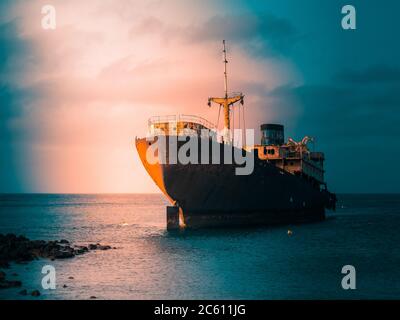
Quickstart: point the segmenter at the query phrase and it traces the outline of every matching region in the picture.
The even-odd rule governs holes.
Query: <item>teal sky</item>
[[[316,137],[318,148],[325,151],[327,159],[326,164],[328,182],[333,189],[339,192],[400,192],[398,181],[400,176],[397,170],[388,168],[388,164],[394,162],[400,155],[400,145],[398,140],[400,136],[400,42],[398,41],[400,5],[399,1],[319,1],[315,0],[295,1],[282,1],[255,1],[237,2],[238,6],[230,5],[228,9],[239,15],[245,13],[260,16],[266,12],[287,21],[292,27],[290,42],[286,47],[276,47],[275,54],[284,56],[299,70],[304,82],[300,85],[289,85],[269,94],[277,95],[284,104],[289,103],[300,106],[302,113],[297,117],[296,125],[288,128],[288,134],[292,136],[302,136],[308,134]],[[357,13],[357,30],[342,30],[340,22],[342,18],[341,7],[348,4],[354,5]],[[277,120],[285,124],[285,118]]]

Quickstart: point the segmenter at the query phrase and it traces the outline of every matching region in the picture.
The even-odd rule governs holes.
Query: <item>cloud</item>
[[[31,88],[23,86],[19,80],[30,67],[31,64],[36,58],[30,54],[31,42],[21,40],[18,28],[18,20],[14,19],[0,24],[0,148],[1,152],[0,163],[0,192],[21,192],[30,182],[29,175],[25,175],[25,149],[30,139],[29,125],[27,127],[30,102],[36,97],[37,93]]]
[[[289,104],[293,108],[298,108],[298,126],[300,134],[312,134],[324,140],[338,144],[368,145],[385,141],[395,141],[400,134],[400,128],[397,124],[400,120],[398,109],[400,105],[400,85],[369,88],[368,90],[358,86],[339,84],[319,85],[285,86],[276,89],[270,92],[271,96],[281,101],[283,105]],[[312,132],[307,132],[310,128]]]
[[[19,19],[14,19],[1,24],[0,25],[0,84],[11,84],[15,86],[20,86],[19,81],[31,66],[38,62],[36,58],[32,53],[32,43],[29,41],[22,40],[20,36],[20,31],[18,27],[20,22]]]
[[[398,189],[397,184],[397,175],[391,170],[386,170],[400,155],[400,150],[397,146],[400,135],[400,115],[399,111],[400,103],[400,85],[389,83],[366,87],[359,84],[339,83],[292,86],[283,86],[270,92],[271,97],[275,100],[274,105],[296,113],[296,125],[289,128],[287,135],[299,140],[307,134],[316,138],[316,149],[324,152],[327,160],[325,164],[326,178],[331,190],[338,192],[393,192]]]
[[[258,128],[260,123],[270,121],[284,122],[289,136],[296,138],[309,134],[317,137],[318,146],[328,154],[328,165],[336,165],[347,172],[361,170],[360,159],[366,159],[377,166],[385,166],[385,161],[378,157],[370,158],[371,143],[383,153],[391,151],[399,135],[400,69],[395,67],[397,47],[387,36],[387,18],[378,24],[385,30],[373,32],[382,45],[371,48],[371,35],[365,27],[354,33],[343,33],[340,27],[340,12],[326,10],[319,5],[290,4],[278,5],[271,2],[250,5],[240,1],[234,7],[214,1],[182,1],[86,0],[54,1],[57,12],[57,29],[48,33],[40,28],[42,0],[0,2],[0,147],[7,154],[0,159],[0,190],[26,190],[24,168],[37,178],[31,191],[72,192],[105,192],[156,191],[144,172],[133,148],[133,137],[145,134],[148,116],[183,113],[197,114],[216,122],[218,111],[206,107],[207,97],[221,94],[223,87],[221,55],[221,39],[228,40],[229,66],[229,91],[244,91],[248,127]],[[295,65],[304,71],[304,78],[298,75]],[[389,173],[380,180],[394,180]],[[379,65],[371,65],[371,61],[386,61]],[[343,179],[338,185],[347,186],[349,182]],[[331,178],[337,171],[327,168]],[[357,180],[361,181],[364,173],[360,172]],[[331,73],[342,70],[332,78]]]
[[[56,1],[57,27],[53,32],[40,29],[40,8],[43,1],[33,1],[12,7],[17,14],[13,24],[3,24],[0,34],[7,45],[3,53],[5,60],[0,79],[5,81],[0,88],[0,102],[9,106],[0,112],[1,122],[8,131],[4,138],[9,144],[18,140],[25,145],[24,151],[30,155],[23,158],[30,162],[25,166],[36,181],[34,192],[104,192],[157,191],[137,157],[132,143],[135,136],[145,136],[148,117],[155,115],[176,114],[198,114],[215,122],[218,110],[206,107],[207,97],[223,93],[223,79],[220,40],[233,38],[228,44],[230,63],[230,90],[249,92],[246,102],[253,108],[247,124],[259,127],[257,112],[262,111],[265,118],[265,90],[284,84],[292,76],[290,68],[277,58],[272,61],[265,56],[256,59],[248,44],[254,48],[264,43],[263,36],[269,36],[268,51],[271,44],[277,48],[279,37],[288,38],[295,32],[285,21],[269,17],[268,32],[260,30],[267,26],[260,17],[236,15],[231,17],[243,21],[230,24],[223,30],[209,30],[221,27],[219,19],[228,23],[229,16],[215,16],[214,2],[196,2],[194,8],[185,1],[146,2],[125,0],[117,1]],[[16,163],[17,155],[9,158],[9,163]],[[239,27],[246,27],[239,35]]]
[[[347,83],[362,84],[381,84],[396,83],[400,83],[400,67],[396,66],[380,65],[376,65],[362,70],[345,70],[340,73],[336,75],[335,80],[342,81]]]
[[[258,14],[245,14],[215,15],[203,22],[198,24],[181,25],[177,24],[167,24],[154,17],[149,17],[142,20],[130,29],[131,37],[140,36],[147,34],[159,35],[165,41],[178,40],[192,43],[221,41],[223,39],[227,40],[236,45],[246,47],[247,51],[259,56],[281,56],[287,54],[300,38],[297,30],[291,22],[283,18],[267,13],[262,13]]]
[[[297,35],[295,27],[288,21],[282,18],[277,17],[271,14],[262,13],[258,15],[248,14],[224,15],[217,15],[211,18],[199,27],[195,27],[187,32],[187,37],[193,41],[210,41],[224,39],[224,38],[232,40],[234,42],[246,43],[256,41],[272,44],[277,50],[286,49],[290,41],[294,39]]]
[[[20,30],[18,29],[19,19],[14,19],[0,25],[0,134],[1,132],[0,140],[10,143],[23,140],[23,137],[28,138],[30,135],[26,127],[22,126],[21,122],[27,115],[31,106],[31,102],[40,97],[40,92],[33,87],[26,85],[24,80],[25,74],[31,70],[33,65],[39,61],[37,56],[33,55],[32,42],[27,40],[21,39]]]

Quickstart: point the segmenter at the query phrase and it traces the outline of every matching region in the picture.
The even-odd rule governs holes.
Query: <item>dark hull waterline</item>
[[[303,178],[286,172],[278,168],[273,164],[259,159],[255,156],[253,173],[249,175],[236,175],[235,170],[238,166],[233,164],[150,164],[146,158],[146,153],[149,143],[146,139],[137,139],[136,144],[141,160],[149,174],[175,207],[182,209],[185,226],[189,228],[206,227],[264,225],[318,221],[325,219],[325,209],[330,201],[327,193],[318,189]],[[220,144],[221,150],[226,146]]]

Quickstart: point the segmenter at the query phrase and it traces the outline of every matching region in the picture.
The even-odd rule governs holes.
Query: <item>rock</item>
[[[28,293],[26,289],[25,289],[21,291],[20,290],[19,295],[26,296]]]
[[[75,248],[73,252],[75,253],[73,254],[79,255],[83,254],[89,251],[89,249],[87,247],[83,246],[75,246]]]
[[[81,255],[85,253],[86,252],[81,249],[76,249],[74,252],[75,255]]]
[[[87,252],[89,251],[88,247],[84,246],[77,246],[77,245],[73,247],[77,248],[74,250],[78,251],[78,250],[82,252]]]
[[[45,258],[53,260],[58,259],[66,259],[75,257],[75,255],[80,255],[90,251],[88,250],[108,250],[112,248],[108,245],[94,244],[90,244],[88,247],[84,246],[71,246],[69,241],[65,239],[58,241],[30,240],[24,236],[17,236],[13,234],[0,234],[0,268],[9,268],[9,262],[15,262],[19,264],[24,264],[32,260],[39,258]]]
[[[63,288],[67,288],[68,287],[65,283],[63,286]]]
[[[73,279],[75,278],[71,276],[69,277],[67,278],[69,279]]]
[[[97,297],[95,296],[91,296],[90,299],[97,299]]]
[[[73,252],[67,251],[58,251],[54,254],[54,258],[57,259],[64,259],[71,258],[75,256]]]
[[[22,282],[20,281],[14,281],[2,280],[4,281],[0,281],[0,289],[5,289],[18,287],[22,286]]]
[[[35,297],[39,297],[41,294],[39,290],[34,290],[31,292],[31,296]]]
[[[22,235],[21,235],[17,237],[17,240],[22,242],[26,242],[30,240],[29,239]]]
[[[62,248],[61,245],[60,245],[53,241],[50,241],[41,248],[41,250],[42,254],[47,255],[54,251],[59,250]]]
[[[15,241],[17,238],[17,236],[13,234],[8,234],[5,236],[7,240],[11,241]]]
[[[46,247],[46,241],[42,240],[33,240],[35,241],[31,241],[32,247],[35,249],[39,249],[44,247],[45,245]]]
[[[21,287],[22,286],[22,282],[18,280],[14,281],[10,281],[10,283],[11,283],[13,287]]]
[[[112,247],[108,245],[102,245],[99,243],[95,244],[89,244],[88,246],[89,250],[107,250],[112,249]]]
[[[107,250],[111,249],[111,246],[106,245],[102,246],[104,245],[99,245],[97,248],[100,250]]]
[[[89,244],[88,246],[89,250],[96,250],[97,249],[97,245],[95,244]]]

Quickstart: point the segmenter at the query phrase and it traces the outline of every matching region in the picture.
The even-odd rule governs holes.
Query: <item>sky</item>
[[[220,95],[223,91],[222,39],[227,39],[229,60],[228,68],[230,91],[242,91],[246,96],[246,125],[258,131],[261,123],[276,122],[285,124],[286,136],[299,140],[305,135],[316,137],[316,148],[326,152],[326,179],[331,190],[338,193],[400,193],[400,172],[394,168],[400,154],[399,141],[400,133],[400,45],[398,39],[400,5],[399,1],[355,0],[342,1],[294,0],[244,1],[164,0],[145,1],[133,0],[34,0],[28,1],[2,0],[0,7],[0,192],[67,193],[159,192],[142,167],[134,146],[134,138],[146,135],[148,118],[155,115],[196,114],[216,123],[218,111],[207,107],[207,97]],[[352,4],[357,12],[357,30],[344,30],[341,26],[342,6]],[[56,10],[56,30],[44,30],[41,25],[43,5],[52,4]]]

